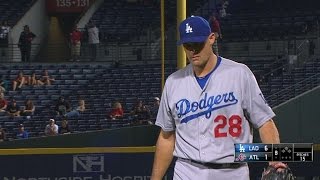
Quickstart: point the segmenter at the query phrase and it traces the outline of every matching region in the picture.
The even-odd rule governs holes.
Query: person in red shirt
[[[7,107],[7,103],[8,104],[6,100],[4,98],[4,94],[2,93],[0,93],[0,112],[5,112]]]
[[[122,106],[120,102],[115,102],[113,106],[113,108],[110,113],[109,116],[112,120],[119,119],[121,119],[123,117],[124,113]]]
[[[222,39],[222,35],[221,31],[220,24],[215,15],[212,15],[209,20],[210,25],[211,29],[211,33],[212,31],[216,37],[215,36],[215,41],[212,48],[213,48],[213,50],[217,56],[219,55],[218,52],[218,44],[217,42],[219,38]]]
[[[76,25],[73,29],[73,30],[70,34],[71,47],[71,51],[72,59],[70,60],[75,61],[73,60],[79,61],[80,54],[81,42],[82,36],[82,32],[79,31]]]

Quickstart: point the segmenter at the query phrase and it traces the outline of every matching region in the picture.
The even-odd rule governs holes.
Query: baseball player
[[[211,31],[209,24],[204,18],[197,16],[192,16],[183,21],[179,26],[180,38],[178,45],[183,45],[186,54],[190,64],[169,76],[165,84],[155,125],[162,127],[158,138],[151,179],[156,180],[162,179],[174,156],[177,157],[174,170],[174,180],[206,180],[210,179],[221,180],[245,180],[249,179],[249,170],[246,163],[234,163],[234,143],[252,143],[252,127],[258,128],[263,143],[280,143],[278,131],[272,119],[275,115],[265,100],[253,74],[246,65],[215,55],[212,50],[212,45],[217,37]],[[280,163],[269,163],[278,168],[286,165]]]

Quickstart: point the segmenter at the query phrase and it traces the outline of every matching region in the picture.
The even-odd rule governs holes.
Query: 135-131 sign
[[[56,6],[59,7],[85,7],[90,5],[90,0],[55,0],[56,2]]]
[[[46,4],[48,12],[51,13],[57,13],[61,12],[66,13],[70,12],[71,13],[81,12],[86,8],[90,6],[93,1],[94,0],[46,0]]]

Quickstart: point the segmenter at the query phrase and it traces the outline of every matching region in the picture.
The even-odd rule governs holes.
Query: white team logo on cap
[[[190,33],[194,32],[193,31],[192,27],[187,23],[186,25],[186,29],[185,30],[187,34]]]

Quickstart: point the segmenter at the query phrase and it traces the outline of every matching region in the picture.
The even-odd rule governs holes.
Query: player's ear
[[[210,44],[213,45],[215,41],[216,37],[214,33],[211,33],[208,38]]]

